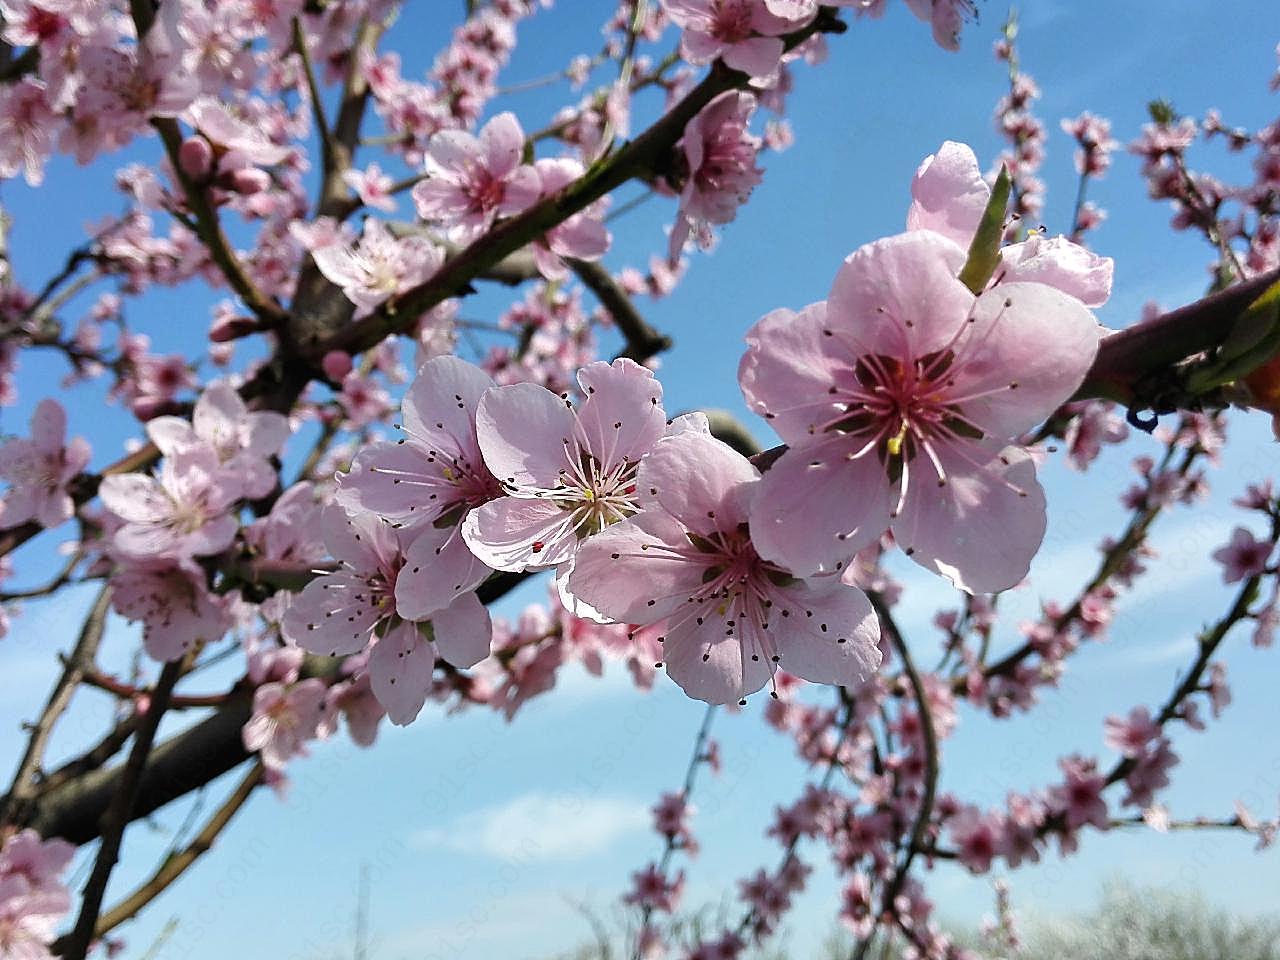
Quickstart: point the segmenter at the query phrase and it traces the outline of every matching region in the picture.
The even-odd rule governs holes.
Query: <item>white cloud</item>
[[[547,860],[578,860],[603,852],[625,834],[646,828],[651,816],[646,805],[628,799],[567,794],[529,793],[507,802],[463,814],[447,827],[422,830],[412,835],[411,842],[420,847],[443,847],[515,862]]]

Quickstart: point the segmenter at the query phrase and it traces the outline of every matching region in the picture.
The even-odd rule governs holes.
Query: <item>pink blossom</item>
[[[692,697],[715,703],[733,702],[763,687],[779,668],[815,682],[852,686],[872,675],[880,662],[878,624],[864,593],[833,578],[800,580],[758,556],[747,526],[748,510],[758,488],[758,471],[738,453],[698,429],[685,429],[661,441],[640,465],[636,480],[639,514],[593,537],[581,546],[568,585],[571,593],[614,620],[644,625],[664,621],[664,659],[668,672]]]
[[[364,170],[348,170],[343,172],[343,179],[347,186],[355,192],[364,205],[387,212],[393,212],[397,204],[391,192],[394,182],[391,177],[384,174],[377,163],[372,163]]]
[[[1222,710],[1232,702],[1232,695],[1227,680],[1225,665],[1220,662],[1216,662],[1210,666],[1210,677],[1205,689],[1209,696],[1212,716],[1216,719],[1220,716]]]
[[[933,37],[937,44],[947,50],[954,51],[959,50],[959,35],[964,22],[977,18],[977,8],[974,0],[906,0],[908,8],[920,19],[931,24]]]
[[[353,246],[330,244],[313,249],[312,255],[317,267],[326,278],[341,288],[345,296],[357,307],[356,317],[364,316],[398,294],[429,279],[440,267],[444,259],[442,251],[425,238],[412,236],[397,240],[382,221],[366,219],[360,240]]]
[[[966,807],[949,821],[948,825],[952,840],[956,847],[957,859],[972,873],[984,873],[990,870],[992,862],[1003,846],[1004,824],[1002,816],[994,811],[984,813],[975,807]]]
[[[673,264],[679,260],[680,252],[691,233],[704,249],[712,244],[711,226],[729,223],[762,178],[762,171],[755,163],[761,140],[747,131],[750,119],[756,107],[756,98],[747,92],[729,91],[715,98],[687,124],[681,141],[687,172],[669,245],[669,259]]]
[[[562,258],[569,257],[590,261],[599,260],[610,247],[611,237],[602,220],[606,203],[598,201],[560,223],[533,244],[534,258],[540,273],[549,280],[562,281],[570,275]],[[580,162],[572,158],[540,159],[534,165],[540,180],[542,197],[555,195],[583,175],[584,169]]]
[[[682,871],[670,881],[655,863],[650,863],[643,870],[632,873],[633,888],[623,898],[623,902],[656,911],[671,913],[678,909],[684,886],[684,872]]]
[[[362,747],[369,747],[375,742],[380,721],[385,717],[386,712],[373,692],[367,672],[363,672],[357,678],[334,685],[329,690],[326,708],[334,713],[341,713],[353,742]]]
[[[473,593],[463,593],[443,609],[433,611],[431,625],[407,620],[395,603],[397,579],[406,562],[395,529],[369,513],[348,517],[339,505],[327,507],[323,515],[326,545],[341,569],[311,581],[285,613],[280,626],[285,637],[301,647],[321,655],[338,656],[360,653],[377,637],[367,665],[372,690],[394,724],[405,725],[417,717],[432,682],[437,652],[454,666],[470,667],[489,654],[490,628],[488,613]]]
[[[1129,431],[1123,419],[1114,413],[1115,403],[1095,400],[1068,405],[1068,409],[1073,415],[1066,428],[1064,439],[1067,449],[1068,465],[1075,469],[1083,471],[1099,456],[1103,444],[1120,443],[1128,437]]]
[[[48,947],[55,938],[59,922],[69,913],[71,906],[70,896],[65,888],[46,891],[32,891],[17,877],[0,878],[0,956],[8,960],[52,960],[53,955]]]
[[[80,436],[66,442],[66,413],[56,400],[46,398],[40,402],[31,418],[31,439],[13,439],[0,446],[0,477],[12,485],[0,503],[0,529],[8,529],[32,520],[46,528],[58,526],[74,516],[75,506],[68,486],[88,464],[91,450],[88,442]]]
[[[30,889],[44,891],[59,889],[61,885],[59,878],[71,863],[75,853],[75,846],[59,838],[44,840],[33,830],[28,828],[13,834],[0,848],[0,879],[18,878],[24,881]]]
[[[472,510],[500,495],[502,489],[485,463],[476,434],[475,413],[481,397],[494,382],[478,368],[455,357],[438,357],[424,363],[401,405],[404,439],[396,443],[376,443],[363,448],[353,461],[349,472],[339,477],[338,501],[352,513],[368,512],[399,528],[407,546],[405,564],[397,581],[396,605],[402,617],[419,620],[450,604],[457,595],[474,589],[488,574],[491,568],[473,555],[461,537],[462,523]]]
[[[965,256],[958,246],[931,231],[917,231],[865,245],[845,260],[827,303],[769,314],[751,330],[738,378],[751,407],[768,418],[790,448],[766,474],[752,512],[752,532],[761,554],[802,576],[842,569],[852,555],[892,527],[897,541],[914,560],[973,593],[1004,590],[1022,580],[1045,532],[1044,497],[1028,454],[1008,442],[1051,414],[1078,387],[1098,348],[1098,325],[1078,301],[1042,284],[1006,283],[975,298],[955,277]]]
[[[269,769],[282,770],[291,757],[307,755],[305,742],[315,739],[324,716],[326,687],[320,679],[306,679],[290,686],[282,683],[272,682],[261,685],[254,692],[252,716],[242,729],[242,740],[246,751],[260,753],[263,764]]]
[[[662,7],[672,21],[682,28],[680,52],[683,59],[694,65],[704,65],[721,58],[728,67],[744,72],[764,86],[776,77],[785,47],[781,35],[798,28],[802,23],[776,15],[771,9],[778,4],[760,0],[662,0]]]
[[[1229,542],[1212,553],[1211,557],[1223,566],[1223,579],[1226,584],[1259,575],[1265,571],[1268,560],[1275,547],[1273,542],[1255,539],[1250,531],[1242,527],[1236,527],[1233,531]]]
[[[1106,733],[1105,740],[1107,745],[1125,757],[1136,757],[1144,753],[1147,743],[1160,735],[1160,727],[1152,719],[1146,707],[1136,707],[1131,710],[1127,719],[1112,716],[1107,718],[1105,722]]]
[[[611,363],[600,361],[583,366],[577,377],[585,399],[578,407],[535,384],[517,384],[493,388],[482,397],[476,417],[479,444],[486,463],[507,494],[468,513],[462,534],[475,555],[496,569],[515,571],[560,566],[561,577],[568,574],[568,564],[586,539],[637,511],[636,467],[666,429],[661,386],[650,370],[626,358]]]
[[[133,562],[111,578],[112,605],[119,614],[129,620],[143,622],[143,643],[148,654],[159,662],[179,659],[201,641],[211,642],[219,638],[232,625],[225,604],[205,587],[203,571],[189,560],[175,561]]]
[[[221,153],[220,165],[271,165],[281,163],[288,154],[288,150],[271,141],[261,129],[234,115],[225,103],[209,97],[201,97],[190,107],[190,114],[193,124]]]
[[[535,168],[523,163],[524,133],[516,117],[508,112],[493,117],[481,130],[478,136],[459,130],[445,130],[432,137],[427,148],[427,178],[414,187],[412,194],[418,212],[424,219],[442,222],[457,234],[458,239],[466,241],[487,230],[496,218],[514,215],[531,206],[538,199],[539,181]]]
[[[1064,816],[1067,829],[1073,831],[1086,824],[1091,824],[1101,831],[1109,828],[1109,820],[1106,803],[1102,796],[1106,783],[1106,777],[1097,771],[1095,762],[1076,756],[1060,759],[1059,765],[1065,775],[1065,782],[1052,788],[1050,795],[1052,803]]]
[[[225,381],[215,381],[207,386],[195,405],[191,421],[177,417],[163,416],[150,420],[147,425],[148,434],[164,456],[172,456],[180,450],[204,444],[214,451],[220,464],[239,473],[242,479],[244,495],[252,500],[270,493],[277,481],[276,471],[268,459],[279,453],[290,433],[287,417],[272,411],[250,411],[234,388]]]
[[[22,172],[28,185],[35,187],[43,183],[44,165],[53,148],[51,132],[55,127],[56,117],[48,102],[45,83],[25,77],[15,82],[0,87],[0,179],[8,179]]]
[[[116,474],[103,478],[98,492],[104,504],[125,522],[113,535],[113,547],[125,557],[138,559],[164,557],[177,559],[218,554],[232,543],[239,525],[231,509],[242,494],[242,481],[236,469],[220,464],[211,448],[204,445],[181,449],[166,457],[156,477],[134,473]]]

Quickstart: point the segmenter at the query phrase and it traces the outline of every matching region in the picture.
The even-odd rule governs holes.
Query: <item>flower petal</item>
[[[1048,417],[1076,391],[1095,359],[1102,332],[1093,315],[1075,298],[1042,283],[1003,283],[981,294],[973,308],[973,322],[955,348],[954,379],[949,381],[948,392],[967,420],[1001,441],[1011,439]]]
[[[573,515],[549,500],[501,497],[470,511],[463,523],[463,535],[473,554],[494,569],[519,572],[530,568],[539,569],[559,564],[572,556],[578,542],[573,526]]]
[[[1035,476],[1034,464],[1029,455],[1017,447],[1009,447],[985,469],[975,469],[946,450],[940,451],[949,479],[943,488],[931,481],[910,484],[901,515],[892,526],[899,545],[915,562],[948,578],[957,588],[970,593],[995,593],[1016,585],[1027,575],[1031,560],[1040,547],[1046,527],[1045,495]]]
[[[797,312],[786,309],[775,310],[758,321],[745,336],[748,348],[740,363],[738,376],[740,387],[752,410],[765,417],[783,440],[790,444],[809,441],[811,427],[826,420],[843,408],[831,402],[828,390],[851,365],[846,361],[842,363],[823,347],[823,331],[827,324],[827,304],[819,301]]]
[[[776,633],[780,669],[810,681],[852,687],[871,677],[881,663],[879,622],[865,594],[858,588],[846,585],[834,578],[826,581],[808,581],[780,591],[774,609],[791,601],[797,605],[798,612],[784,619],[774,615],[774,624],[786,623],[786,634]]]
[[[837,435],[813,445],[790,449],[765,473],[751,508],[750,525],[753,543],[762,557],[777,562],[801,577],[839,571],[854,553],[877,540],[889,525],[891,507],[889,478],[874,451],[854,460],[847,459],[849,440]]]
[[[436,648],[441,657],[455,667],[466,668],[474,665],[490,655],[492,631],[489,613],[473,591],[458,596],[446,609],[436,612],[431,619]]]
[[[372,691],[393,724],[403,726],[412,722],[420,712],[434,678],[435,654],[432,645],[419,631],[417,624],[401,622],[379,639],[369,656],[367,668]]]
[[[575,427],[574,415],[565,401],[536,383],[519,383],[489,389],[480,400],[476,415],[477,436],[486,463],[498,480],[511,485],[533,487],[555,487],[561,470],[566,467],[565,444],[571,442]]]
[[[926,158],[919,167],[911,184],[912,202],[907,215],[907,230],[929,230],[948,238],[963,249],[967,250],[990,198],[990,189],[983,177],[975,154],[968,145],[946,140],[936,153]]]

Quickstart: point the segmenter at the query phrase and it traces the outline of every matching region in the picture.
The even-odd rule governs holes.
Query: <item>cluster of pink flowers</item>
[[[31,829],[12,834],[0,847],[0,956],[17,960],[51,960],[53,955],[47,947],[54,939],[58,924],[71,910],[71,897],[62,877],[75,853],[72,845],[59,839],[44,841]]]

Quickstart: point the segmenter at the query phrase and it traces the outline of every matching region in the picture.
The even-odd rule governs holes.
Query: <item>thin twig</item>
[[[84,960],[93,941],[106,887],[119,855],[124,833],[131,819],[139,785],[161,719],[168,706],[173,689],[183,672],[184,660],[175,660],[164,666],[151,697],[147,712],[139,724],[132,749],[126,762],[118,789],[101,822],[101,841],[91,874],[82,894],[81,908],[75,926],[66,939],[61,956],[66,960]]]
[[[100,917],[95,929],[95,938],[100,938],[121,924],[135,916],[182,875],[202,856],[210,850],[218,837],[247,801],[255,789],[262,782],[263,770],[261,762],[255,762],[234,790],[207,822],[203,828],[184,849],[166,858],[154,875]]]
[[[54,727],[68,707],[85,673],[94,661],[104,632],[111,599],[110,587],[104,586],[100,590],[83,623],[75,646],[71,654],[65,661],[63,671],[38,719],[32,728],[26,749],[6,797],[0,800],[0,825],[13,821],[15,812],[36,792],[35,776],[40,769],[45,751]]]

